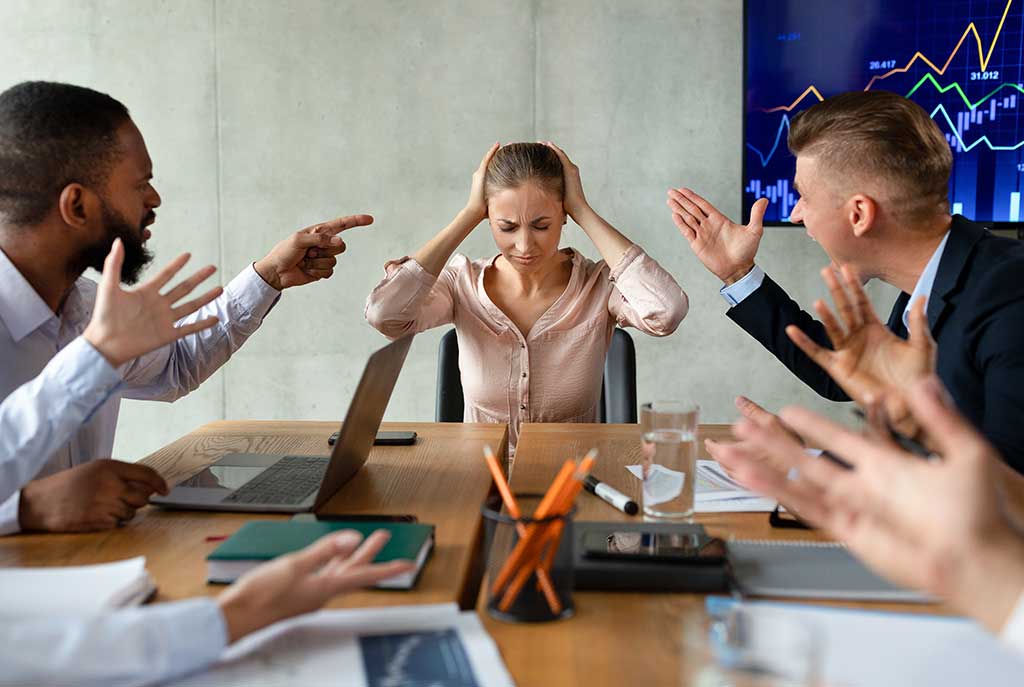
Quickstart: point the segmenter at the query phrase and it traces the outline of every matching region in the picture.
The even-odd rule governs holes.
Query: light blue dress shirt
[[[764,272],[759,266],[755,265],[744,277],[730,285],[724,286],[720,289],[720,293],[730,306],[734,306],[739,304],[760,287],[763,282],[765,276]]]
[[[909,315],[912,304],[922,296],[929,297],[933,287],[940,261],[949,237],[948,230],[924,269],[917,282],[902,316],[904,326],[909,329]],[[750,272],[741,279],[720,289],[720,293],[730,306],[738,305],[762,285],[765,275],[764,271],[760,267],[755,265]]]
[[[219,317],[218,325],[129,362],[118,370],[119,384],[111,385],[109,372],[104,374],[108,384],[96,388],[107,397],[92,412],[83,416],[70,437],[48,450],[41,463],[39,457],[20,450],[13,455],[36,466],[34,472],[19,467],[18,475],[30,474],[29,479],[43,477],[93,459],[111,457],[120,398],[172,401],[195,389],[214,372],[253,334],[281,294],[265,282],[250,265],[225,287],[223,295],[183,321],[193,321],[213,315]],[[40,376],[47,364],[79,337],[90,319],[97,285],[84,277],[76,282],[57,316],[53,312],[0,249],[0,397],[4,404],[4,413],[23,418],[42,431],[52,431],[58,415],[47,410],[64,407],[70,380],[62,375]],[[19,490],[0,504],[0,535],[18,531]],[[21,432],[17,437],[0,437],[0,447],[4,441],[40,441]],[[30,382],[37,385],[7,402],[15,390]],[[82,346],[76,346],[69,355],[97,356]]]
[[[12,621],[5,619],[0,628],[0,685],[140,685],[174,678],[200,669],[216,661],[227,644],[226,623],[214,599],[203,598],[149,607],[128,609],[87,617],[55,617]],[[85,339],[78,337],[56,354],[37,377],[15,390],[0,404],[0,501],[9,498],[31,479],[54,450],[63,444],[120,388],[121,376]]]
[[[939,266],[950,233],[948,230],[926,265],[915,286],[902,315],[903,323],[909,333],[909,315],[913,304],[921,297],[929,298],[932,290]]]

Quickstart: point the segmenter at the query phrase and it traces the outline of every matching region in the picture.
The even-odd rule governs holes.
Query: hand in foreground
[[[801,439],[775,415],[771,413],[755,402],[744,396],[740,396],[735,399],[735,405],[746,420],[767,430],[780,431],[789,434],[794,442],[802,446]],[[740,439],[736,442],[722,442],[706,439],[705,447],[712,458],[719,461],[730,476],[737,478],[729,465],[719,459],[724,447],[735,446],[743,450],[749,458],[769,462],[774,458],[771,454],[763,450],[755,443]]]
[[[387,531],[377,530],[364,541],[359,533],[348,530],[325,536],[301,551],[276,559],[246,574],[217,598],[226,621],[230,644],[252,632],[284,619],[317,610],[335,596],[374,584],[387,578],[414,570],[414,564],[408,560],[374,564],[373,560],[390,536]]]
[[[109,529],[127,523],[134,517],[136,509],[143,507],[154,492],[166,495],[169,489],[162,477],[150,467],[108,459],[91,461],[30,482],[22,488],[19,503],[19,521],[21,529],[28,531],[81,532]]]
[[[912,436],[917,433],[917,427],[908,416],[903,390],[934,372],[936,361],[936,345],[929,332],[923,297],[913,304],[909,319],[910,338],[906,341],[892,333],[876,315],[856,274],[846,265],[838,276],[830,266],[821,272],[845,326],[841,325],[823,301],[816,301],[815,307],[834,349],[822,348],[793,324],[786,328],[787,335],[804,353],[819,365],[859,404],[866,407],[876,399],[885,399],[887,414],[896,428]]]
[[[152,278],[134,289],[123,289],[120,284],[121,267],[124,259],[124,249],[120,238],[115,240],[105,262],[91,319],[82,335],[115,367],[176,340],[213,326],[217,321],[217,317],[209,317],[196,322],[177,326],[178,321],[193,313],[219,296],[223,290],[219,287],[212,289],[201,296],[175,307],[176,303],[193,291],[197,285],[214,273],[214,266],[204,267],[163,294],[159,291],[177,274],[190,258],[189,254],[183,254],[169,263]]]
[[[848,461],[854,468],[846,471],[825,459],[808,456],[787,434],[742,421],[735,432],[775,456],[772,464],[749,458],[742,449],[726,447],[721,455],[745,485],[773,496],[800,515],[846,543],[851,551],[876,571],[901,585],[929,591],[998,632],[1024,588],[1024,539],[1004,508],[998,454],[952,407],[938,379],[930,377],[915,384],[906,399],[912,414],[932,437],[942,458],[928,461],[907,454],[881,434],[873,438],[860,436],[801,408],[783,410],[782,419],[810,441]]]
[[[755,202],[751,209],[750,222],[745,226],[733,223],[705,199],[689,188],[669,189],[667,203],[672,213],[673,221],[687,240],[696,256],[708,269],[727,285],[734,283],[751,271],[763,231],[763,219],[769,200],[762,198]]]
[[[254,263],[254,269],[269,285],[278,290],[306,284],[331,277],[337,262],[336,256],[345,251],[346,247],[343,240],[338,234],[344,230],[359,226],[366,226],[373,223],[373,216],[361,214],[342,217],[306,228],[292,234],[280,242],[263,258]]]
[[[484,183],[488,166],[493,157],[500,147],[500,143],[496,142],[487,151],[472,176],[471,189],[465,207],[462,212],[474,227],[488,217],[487,204],[484,191]]]
[[[576,223],[580,224],[583,211],[590,207],[584,193],[579,168],[571,161],[563,150],[550,141],[545,141],[545,145],[556,153],[563,167],[564,190],[563,205],[566,212]]]

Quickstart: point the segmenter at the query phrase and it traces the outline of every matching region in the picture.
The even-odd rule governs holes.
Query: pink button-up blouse
[[[525,337],[507,316],[490,299],[484,287],[484,273],[498,257],[473,261],[457,253],[436,279],[411,257],[385,264],[386,276],[369,295],[364,313],[368,322],[390,339],[452,323],[457,332],[466,422],[508,423],[510,427],[510,451],[514,452],[521,422],[596,422],[599,415],[604,364],[615,325],[631,326],[656,337],[672,334],[688,311],[688,298],[673,277],[639,247],[632,245],[612,270],[603,261],[593,262],[571,248],[564,251],[573,258],[569,284]]]

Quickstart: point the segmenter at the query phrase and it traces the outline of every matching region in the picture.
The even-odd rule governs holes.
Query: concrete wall
[[[733,420],[732,396],[743,392],[773,408],[788,403],[826,406],[726,318],[716,280],[698,263],[670,220],[663,200],[669,185],[693,185],[734,218],[739,214],[742,3],[738,0],[558,1],[356,1],[150,0],[5,0],[0,3],[0,89],[27,78],[64,80],[105,90],[127,103],[148,142],[164,204],[151,241],[162,261],[187,248],[201,261],[217,263],[225,281],[288,232],[324,218],[361,211],[375,214],[376,224],[346,234],[349,249],[332,281],[287,292],[256,337],[198,392],[172,406],[125,401],[116,446],[119,458],[138,458],[202,423],[219,418],[339,418],[368,353],[384,340],[361,318],[365,296],[381,276],[384,260],[411,252],[448,222],[464,201],[472,172],[490,142],[548,138],[560,143],[581,167],[587,195],[597,210],[674,272],[691,297],[691,314],[672,338],[660,341],[637,335],[641,400],[691,393],[701,401],[706,422]],[[825,255],[799,230],[768,230],[758,262],[805,304],[824,293],[816,275]],[[432,420],[438,331],[419,337],[389,409],[388,419]],[[473,256],[494,252],[483,228],[463,246]],[[571,226],[564,242],[596,256],[582,231]],[[891,294],[876,293],[880,303],[891,303]]]

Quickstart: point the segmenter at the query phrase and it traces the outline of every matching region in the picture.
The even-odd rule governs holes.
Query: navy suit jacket
[[[930,327],[937,344],[937,372],[962,412],[982,431],[1014,469],[1024,474],[1024,243],[990,234],[985,228],[955,215],[926,308]],[[838,402],[851,400],[827,373],[795,346],[784,332],[786,325],[795,324],[820,345],[832,348],[822,324],[800,308],[777,284],[766,276],[760,287],[728,312],[728,316],[767,348],[798,377],[824,397]],[[905,339],[908,335],[901,316],[911,296],[902,292],[894,304],[887,326]]]

